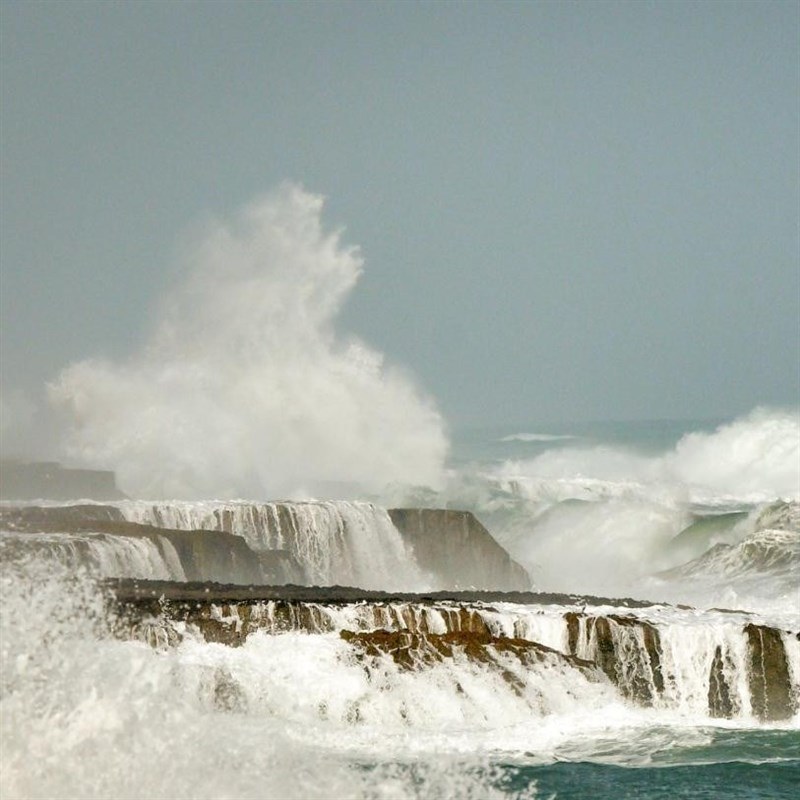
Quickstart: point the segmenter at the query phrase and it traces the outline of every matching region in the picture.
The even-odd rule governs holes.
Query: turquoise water
[[[535,782],[539,797],[563,800],[606,800],[691,798],[695,799],[738,798],[742,800],[775,800],[796,798],[800,789],[800,730],[756,730],[734,731],[719,729],[704,729],[710,740],[703,745],[681,746],[679,733],[675,731],[675,740],[670,748],[654,755],[652,764],[636,766],[596,763],[559,763],[531,766],[506,766],[508,778],[505,788],[511,798]]]
[[[535,783],[538,797],[562,800],[674,800],[681,798],[696,800],[716,800],[720,798],[735,800],[796,800],[800,786],[800,760],[774,764],[757,764],[734,762],[676,766],[625,768],[611,765],[582,763],[527,767],[511,770],[506,789],[510,797]]]

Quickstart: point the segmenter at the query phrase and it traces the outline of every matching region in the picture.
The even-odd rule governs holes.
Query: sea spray
[[[0,580],[0,726],[3,768],[0,772],[0,795],[11,800],[34,797],[60,798],[219,798],[293,800],[340,797],[369,800],[401,800],[432,796],[470,798],[533,798],[536,789],[529,779],[519,788],[508,785],[515,772],[493,766],[485,756],[469,753],[438,754],[434,762],[425,752],[402,759],[362,747],[360,757],[343,735],[360,728],[347,713],[356,700],[346,694],[340,698],[338,680],[351,675],[355,692],[367,686],[362,670],[346,658],[347,646],[335,637],[274,637],[237,652],[191,640],[171,652],[115,639],[106,596],[90,577],[31,554],[29,558],[4,564]],[[344,715],[331,726],[329,737],[318,706],[310,702],[317,693],[328,698],[332,713],[339,701]],[[322,726],[320,742],[315,728],[308,726],[309,719]],[[260,645],[273,643],[276,647],[266,651]]]
[[[105,598],[83,574],[57,558],[41,566],[43,552],[16,530],[17,554],[2,564],[0,723],[4,750],[0,794],[12,799],[32,797],[365,798],[530,796],[537,779],[544,795],[618,797],[626,786],[637,796],[682,796],[689,788],[713,797],[721,784],[735,797],[795,797],[799,717],[773,719],[775,685],[797,688],[800,662],[796,604],[787,594],[774,615],[748,615],[621,603],[602,608],[577,599],[543,607],[498,603],[472,610],[439,604],[423,608],[391,600],[377,613],[365,603],[300,608],[289,625],[279,595],[263,609],[267,626],[233,647],[200,638],[187,623],[175,638],[152,636],[153,645],[115,638],[115,620],[104,617]],[[550,483],[557,491],[544,501],[500,491],[482,477],[485,506],[527,516],[528,532],[567,509],[609,517],[598,553],[646,569],[664,564],[676,539],[676,553],[728,544],[688,569],[708,567],[738,589],[744,579],[772,593],[781,574],[791,577],[796,549],[788,535],[798,510],[792,503],[755,507],[725,498],[712,507],[694,504],[691,497],[658,494],[659,485],[586,476]],[[521,670],[518,657],[503,644],[492,662],[458,656],[409,671],[387,654],[365,654],[340,637],[340,629],[405,628],[436,636],[449,627],[541,642],[565,654],[573,640],[567,614],[606,618],[620,673],[635,688],[650,680],[649,708],[625,697],[612,679],[593,682],[553,661]],[[765,663],[766,644],[774,656],[780,643],[785,665],[767,681],[748,667]],[[293,534],[282,514],[265,532],[264,543],[286,546]],[[587,502],[569,494],[578,486],[603,487],[604,499]],[[576,549],[563,530],[563,574],[568,577]],[[637,619],[656,627],[661,649],[655,662],[653,649]],[[216,624],[238,624],[230,603],[218,605]],[[580,535],[587,559],[593,542],[588,524]],[[620,533],[610,521],[618,514],[632,525]],[[703,526],[713,512],[725,512],[710,530]],[[205,508],[224,512],[229,504],[209,502]],[[199,506],[186,515],[187,523],[198,520]],[[681,579],[663,578],[662,586],[677,586]],[[707,586],[710,576],[698,573],[696,583]],[[245,544],[244,537],[212,534]],[[158,532],[146,536],[158,548]],[[245,610],[237,614],[244,630]]]
[[[386,365],[382,355],[354,338],[340,336],[335,329],[337,315],[359,278],[364,262],[356,249],[342,244],[340,233],[325,231],[321,221],[323,199],[290,183],[246,207],[230,221],[212,224],[195,247],[187,251],[182,272],[162,301],[159,317],[146,345],[123,362],[88,360],[66,367],[50,387],[51,400],[66,412],[71,425],[64,452],[73,462],[116,469],[121,489],[138,497],[267,497],[320,495],[335,490],[379,489],[391,482],[439,486],[447,444],[442,420],[431,400],[419,391],[406,372]]]
[[[537,456],[527,459],[505,459],[486,472],[501,485],[525,495],[527,499],[556,501],[571,498],[591,500],[619,497],[642,497],[711,506],[764,503],[779,499],[800,501],[800,410],[756,408],[748,414],[708,431],[690,431],[659,452],[633,443],[593,442],[587,437],[575,438],[574,442],[568,437],[559,445],[557,441]]]
[[[749,414],[719,427],[712,433],[693,432],[683,437],[672,452],[664,458],[662,467],[666,475],[689,487],[700,499],[704,493],[713,495],[717,501],[725,497],[757,503],[768,502],[775,499],[800,500],[800,413],[796,410],[773,410],[759,407]]]
[[[554,433],[544,442],[545,433],[500,435],[493,428],[490,449],[477,449],[474,434],[461,445],[454,438],[454,456],[460,465],[450,471],[446,489],[431,496],[417,491],[406,500],[392,497],[390,502],[458,507],[472,510],[513,557],[527,569],[538,589],[624,595],[683,602],[776,610],[790,601],[796,613],[797,599],[790,581],[796,581],[800,562],[792,537],[774,537],[773,558],[782,560],[780,575],[776,564],[760,571],[748,552],[740,554],[747,567],[680,581],[650,578],[698,558],[715,545],[740,545],[761,528],[792,529],[791,519],[759,520],[759,515],[779,501],[790,510],[800,508],[800,414],[797,410],[760,408],[732,421],[704,430],[663,423],[642,426],[633,437],[629,425],[576,426],[574,434]],[[767,536],[753,546],[767,546]],[[474,461],[469,448],[483,458]],[[740,557],[731,552],[730,562]],[[525,447],[531,456],[521,456]]]

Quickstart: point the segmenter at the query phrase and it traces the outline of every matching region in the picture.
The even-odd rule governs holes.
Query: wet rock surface
[[[710,668],[709,679],[708,699],[709,715],[716,718],[731,718],[740,711],[739,705],[728,677],[731,671],[731,661],[730,656],[727,652],[723,653],[723,647],[719,644],[715,650],[714,657]]]
[[[271,576],[282,578],[288,563],[282,551],[266,555],[264,559],[250,549],[243,538],[216,531],[195,530],[191,531],[161,528],[125,521],[118,508],[99,505],[78,505],[61,507],[13,507],[0,509],[0,527],[13,533],[100,534],[137,539],[149,539],[161,550],[165,539],[173,547],[188,581],[208,580],[262,583]]]
[[[777,721],[791,718],[797,709],[783,638],[780,632],[773,628],[751,624],[745,627],[749,648],[749,685],[753,714],[763,721]]]
[[[538,593],[466,592],[396,593],[372,592],[350,587],[265,586],[130,580],[104,582],[121,637],[141,639],[157,647],[176,645],[188,633],[209,641],[240,647],[255,632],[266,634],[297,633],[338,635],[352,645],[362,657],[390,656],[402,668],[424,668],[448,658],[468,658],[507,671],[508,665],[496,661],[512,655],[523,666],[545,656],[558,664],[590,670],[594,678],[610,682],[627,701],[644,707],[671,703],[668,682],[674,682],[675,675],[666,675],[662,638],[656,623],[632,614],[596,614],[573,610],[586,599],[573,596]],[[742,633],[747,644],[748,664],[735,664],[733,656],[722,643],[713,649],[705,687],[708,716],[722,718],[739,717],[743,709],[737,670],[746,670],[753,715],[763,721],[788,719],[796,710],[798,689],[792,685],[783,637],[790,635],[772,628],[743,623]],[[523,606],[548,605],[564,605],[563,653],[537,642],[515,616],[514,603]],[[511,685],[520,690],[519,675],[502,672]],[[597,598],[597,605],[608,606],[617,602]],[[507,621],[499,627],[497,620],[503,616]]]
[[[352,645],[362,654],[370,657],[389,655],[397,665],[407,669],[429,666],[447,659],[462,656],[475,662],[500,666],[507,681],[518,688],[519,677],[508,671],[499,661],[500,657],[507,654],[515,657],[523,665],[547,661],[579,669],[587,676],[597,680],[601,678],[594,663],[566,655],[538,643],[523,639],[492,636],[489,632],[462,631],[436,634],[400,630],[396,631],[379,630],[358,632],[343,630],[339,636]]]
[[[389,516],[407,544],[412,547],[418,563],[425,569],[434,572],[444,586],[483,589],[495,587],[524,591],[531,587],[531,580],[524,568],[513,560],[471,512],[444,509],[396,508],[388,510]]]
[[[565,616],[568,634],[568,651],[572,654],[590,658],[620,690],[623,696],[640,704],[649,706],[663,693],[665,684],[661,665],[662,659],[660,635],[655,625],[639,618],[618,615],[592,616],[577,612],[567,612]]]
[[[612,605],[616,607],[639,608],[653,607],[655,603],[627,598],[609,598],[561,593],[524,591],[449,590],[424,592],[393,592],[366,590],[356,587],[326,586],[237,584],[206,581],[194,581],[186,582],[132,579],[114,579],[103,582],[123,603],[161,597],[174,601],[188,600],[227,601],[283,599],[308,602],[337,603],[364,601],[381,601],[428,602],[450,600],[458,602],[502,602],[531,605]]]

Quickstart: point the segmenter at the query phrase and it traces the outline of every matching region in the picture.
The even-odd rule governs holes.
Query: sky
[[[1,368],[4,425],[15,429],[20,410],[46,403],[44,388],[72,364],[98,358],[120,365],[147,346],[162,299],[179,278],[183,254],[215,220],[228,220],[287,181],[325,199],[320,223],[358,251],[364,267],[332,321],[337,336],[361,340],[430,396],[449,425],[734,416],[758,406],[795,406],[800,399],[800,6],[796,2],[218,3],[3,2],[1,6],[2,170],[0,233]]]

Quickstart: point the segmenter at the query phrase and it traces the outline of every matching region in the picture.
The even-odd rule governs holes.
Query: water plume
[[[440,413],[403,370],[385,365],[383,355],[355,338],[340,336],[335,327],[337,315],[361,275],[363,261],[357,249],[342,244],[340,231],[327,231],[321,221],[323,198],[288,182],[245,208],[230,220],[210,224],[187,254],[175,285],[167,292],[146,346],[121,363],[90,359],[67,367],[49,387],[50,399],[67,413],[71,424],[63,449],[72,461],[116,469],[121,488],[132,495],[155,497],[272,497],[323,494],[327,483],[376,492],[389,483],[437,485],[448,446]]]

